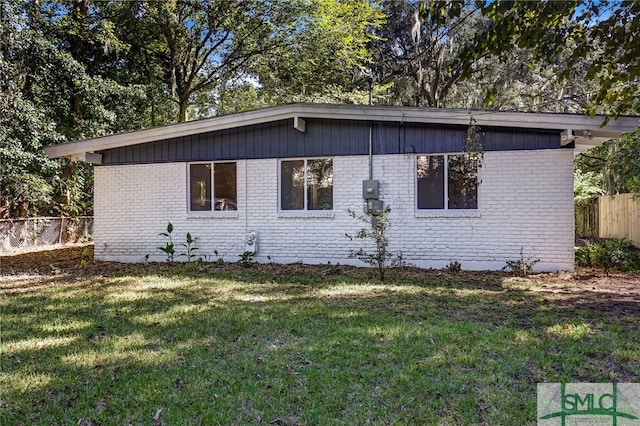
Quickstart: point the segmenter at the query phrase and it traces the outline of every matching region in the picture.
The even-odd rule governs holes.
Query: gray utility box
[[[371,200],[367,202],[367,208],[369,211],[378,212],[384,210],[384,204],[383,200]]]
[[[379,180],[363,180],[363,199],[379,199]]]

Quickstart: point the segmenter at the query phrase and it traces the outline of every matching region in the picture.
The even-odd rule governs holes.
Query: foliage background
[[[631,1],[423,2],[416,0],[170,0],[164,1],[4,0],[0,5],[0,217],[92,214],[92,167],[46,158],[43,148],[65,142],[291,102],[368,103],[370,90],[376,104],[608,114],[640,114],[640,45],[636,42],[640,25],[640,3]],[[640,135],[636,132],[596,149],[576,161],[577,170],[602,176],[600,188],[607,193],[640,192]]]

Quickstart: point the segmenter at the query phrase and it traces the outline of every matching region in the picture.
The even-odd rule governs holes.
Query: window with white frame
[[[190,206],[189,210],[194,212],[205,211],[222,211],[237,210],[237,183],[236,162],[208,162],[206,163],[193,163],[189,165],[190,202]]]
[[[308,159],[280,160],[280,210],[333,210],[333,160],[326,159]]]
[[[478,167],[477,160],[461,154],[421,155],[417,157],[417,209],[435,209],[454,210],[461,209],[473,210],[478,208]]]

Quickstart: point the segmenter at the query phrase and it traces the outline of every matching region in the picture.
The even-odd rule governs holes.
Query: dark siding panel
[[[293,128],[293,120],[285,126],[280,128],[284,143],[276,151],[279,157],[289,156],[304,157],[309,157],[316,156],[315,144],[315,135],[309,135],[307,132],[303,133]]]
[[[141,155],[141,145],[134,145],[130,148],[132,148],[131,152],[132,158],[139,158]]]
[[[398,136],[399,127],[394,123],[378,123],[374,125],[374,154],[386,154],[399,153],[400,151]]]
[[[177,162],[178,161],[183,161],[185,157],[184,153],[185,147],[185,139],[183,136],[172,141],[170,145],[170,152],[171,158],[175,158]]]
[[[339,149],[335,152],[341,153],[339,141],[346,139],[341,133],[345,133],[346,137],[349,131],[343,132],[344,128],[339,125],[336,121],[332,121],[329,128],[330,132],[321,132],[317,140],[313,142],[314,154],[325,156],[331,155],[332,147],[336,146]],[[318,128],[322,130],[322,127]]]
[[[431,139],[428,146],[427,145],[427,150],[434,152],[440,152],[449,151],[446,147],[446,133],[444,128],[438,128],[433,130],[434,131]]]
[[[351,122],[339,120],[306,119],[306,133],[293,129],[293,119],[241,128],[218,131],[102,151],[104,164],[150,163],[157,162],[221,160],[271,158],[318,157],[349,155],[364,155],[368,154],[369,123],[365,121]],[[466,135],[466,126],[438,126],[429,124],[384,122],[372,124],[372,131],[374,154],[459,152],[464,146]],[[560,133],[553,131],[522,129],[482,128],[481,140],[486,151],[536,149],[560,149]]]
[[[304,143],[296,143],[287,131],[287,127],[286,127],[280,123],[275,123],[272,127],[274,132],[274,138],[263,142],[268,148],[268,152],[267,156],[270,158],[280,157],[280,152],[288,147],[290,143],[295,143],[299,150],[303,152],[304,148]],[[293,125],[291,122],[291,126]]]
[[[195,136],[195,137],[197,141],[196,145],[198,158],[202,160],[206,160],[207,155],[207,151],[206,134],[200,134]]]
[[[205,160],[212,160],[214,157],[214,146],[215,134],[211,133],[207,133],[205,139],[206,148],[205,151]]]
[[[514,136],[512,132],[504,131],[506,132],[500,132],[494,135],[494,140],[496,143],[497,147],[491,146],[486,147],[492,150],[513,150],[517,148],[518,138]]]
[[[177,139],[171,139],[167,144],[167,154],[163,155],[163,159],[166,159],[170,161],[170,159],[178,159],[176,147],[177,145]]]
[[[255,158],[268,158],[270,154],[270,144],[277,143],[274,139],[278,136],[274,132],[274,128],[273,123],[269,123],[263,127],[259,137],[254,138],[255,148]]]
[[[251,129],[248,131],[243,133],[242,138],[239,139],[236,148],[237,157],[240,158],[246,158],[247,154],[247,141],[249,137],[249,133]]]
[[[216,160],[220,158],[222,154],[222,146],[221,148],[222,141],[227,140],[230,138],[230,132],[229,130],[225,130],[224,132],[217,134],[213,151],[213,160]]]
[[[223,139],[218,143],[220,146],[220,155],[217,159],[226,160],[234,157],[235,152],[232,148],[232,145],[237,147],[238,135],[236,132],[235,138],[229,138]]]
[[[262,148],[260,158],[272,158],[273,152],[277,150],[277,146],[279,143],[279,137],[278,126],[274,125],[274,123],[270,123],[268,127],[268,132],[266,138],[262,139],[258,142]],[[272,145],[276,145],[272,149]]]
[[[560,148],[560,137],[559,133],[551,131],[533,130],[512,130],[490,129],[484,131],[481,140],[485,147],[485,151],[512,150],[537,149],[555,149]]]
[[[170,153],[170,148],[171,140],[167,140],[169,141],[163,141],[162,145],[162,149],[161,160],[167,161],[171,158]],[[168,160],[163,160],[166,159]]]
[[[248,132],[241,132],[236,142],[236,144],[231,146],[230,156],[237,158],[244,158],[246,155],[246,145],[248,136]],[[233,159],[232,157],[228,159]]]
[[[489,146],[497,148],[495,150],[503,150],[506,145],[506,140],[497,140],[496,132],[483,132],[481,135],[480,141],[485,147],[486,150]]]
[[[279,132],[279,127],[273,124],[275,123],[271,123],[268,127],[268,136],[262,139],[258,142],[261,146],[262,150],[261,158],[273,158],[273,152],[277,151],[277,147],[281,142]]]
[[[322,138],[324,137],[329,145],[336,139],[334,133],[335,127],[334,122],[329,120],[321,126],[316,120],[308,120],[306,123],[306,129],[305,133],[295,130],[296,134],[292,135],[291,140],[292,144],[299,144],[304,146],[302,151],[305,156],[313,156],[319,154],[318,150],[315,147],[322,144]],[[296,151],[291,151],[295,155]]]
[[[444,130],[435,128],[419,126],[414,124],[406,125],[406,129],[405,133],[406,137],[405,141],[405,145],[410,145],[414,147],[416,152],[421,153],[429,153],[442,152],[444,148],[444,138],[443,140]]]
[[[351,136],[351,131],[350,133],[351,128],[347,128],[344,133],[346,137],[340,137],[336,135],[332,137],[327,141],[327,145],[330,152],[340,152],[343,148],[343,144],[348,144],[350,140]]]
[[[356,126],[350,126],[348,134],[348,139],[344,141],[337,141],[336,144],[339,148],[339,149],[335,151],[343,151],[350,155],[355,155],[359,153],[359,148],[361,144],[361,135],[360,127]],[[366,129],[368,135],[368,125]]]
[[[251,158],[264,158],[264,144],[269,143],[269,141],[271,130],[269,125],[265,125],[260,127],[251,142],[252,146],[252,153]]]
[[[248,129],[245,133],[245,146],[244,155],[239,158],[257,158],[255,155],[255,141],[258,137],[258,135],[261,129],[254,127]]]
[[[281,131],[282,127],[277,123],[271,123],[268,127],[268,135],[264,138],[261,139],[259,143],[262,145],[262,153],[261,158],[275,158],[279,156],[278,152],[283,149],[287,146],[288,142],[284,135]]]
[[[416,125],[403,125],[403,131],[405,142],[405,146],[412,146],[415,152],[426,152],[425,146],[428,140],[432,138],[431,131],[433,130],[429,128],[424,129],[424,134],[421,138],[416,137]]]

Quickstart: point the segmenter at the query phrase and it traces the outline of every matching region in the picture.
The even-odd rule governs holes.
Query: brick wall
[[[368,179],[368,156],[334,157],[334,210],[330,212],[278,212],[278,159],[237,161],[238,211],[213,214],[187,214],[188,167],[186,163],[176,163],[95,167],[95,255],[97,259],[136,262],[149,253],[151,260],[164,260],[165,256],[156,248],[164,245],[165,239],[157,234],[164,232],[168,220],[174,224],[174,242],[179,246],[188,231],[198,240],[199,253],[208,255],[211,260],[221,257],[228,261],[236,261],[244,250],[245,230],[255,230],[258,234],[258,261],[360,264],[348,254],[359,247],[362,241],[349,241],[343,234],[355,232],[364,225],[349,216],[346,209],[362,212],[362,180]],[[541,259],[535,270],[571,270],[573,266],[573,187],[572,174],[573,154],[571,150],[519,151],[487,152],[480,172],[479,209],[471,214],[456,212],[415,212],[415,155],[382,155],[374,157],[374,178],[381,181],[381,198],[391,207],[389,237],[391,250],[402,254],[405,261],[416,266],[440,268],[452,261],[461,262],[463,269],[501,269],[506,261],[519,258],[521,247],[525,256]]]

